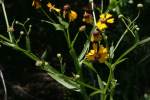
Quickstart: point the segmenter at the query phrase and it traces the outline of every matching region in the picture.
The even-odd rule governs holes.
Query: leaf
[[[43,20],[40,21],[43,22],[50,24],[54,26],[56,30],[59,30],[64,31],[64,26],[60,24],[54,23],[49,21]]]
[[[81,61],[87,52],[89,48],[90,44],[90,42],[91,41],[87,40],[84,45],[83,49],[78,58],[79,62]]]
[[[92,96],[93,96],[97,94],[103,94],[104,92],[102,90],[98,90],[93,92],[89,95]]]
[[[138,41],[138,45],[140,45],[144,44],[148,42],[150,42],[150,37],[146,37],[148,38],[144,39],[139,42]]]
[[[56,28],[54,29],[63,31],[64,29],[64,27],[60,24],[52,23],[52,25]]]
[[[73,47],[79,35],[79,32],[77,32],[71,44],[72,46]]]
[[[93,67],[92,63],[88,62],[89,61],[84,60],[82,63],[86,65],[86,67],[95,72],[96,73],[97,73],[96,69]]]
[[[66,30],[69,26],[69,25],[65,20],[64,22],[60,16],[57,17],[61,25],[63,25]]]
[[[120,64],[121,63],[126,60],[128,59],[126,58],[124,58],[122,59],[118,61],[118,59],[112,66],[113,71],[114,70],[116,65]]]
[[[78,84],[78,83],[74,81],[70,78],[62,74],[61,74],[50,65],[49,64],[44,66],[42,67],[44,67],[43,70],[47,71],[50,76],[59,83],[66,87],[66,88],[71,89],[75,91],[80,92],[80,84]]]
[[[116,0],[109,0],[110,2],[109,7],[108,8],[112,10],[113,9],[117,7],[118,5],[118,1]]]
[[[47,50],[45,50],[40,58],[43,59],[45,59],[47,56]]]
[[[104,89],[104,85],[103,82],[98,74],[97,75],[98,82],[100,89]]]
[[[10,42],[10,40],[6,37],[0,34],[0,38],[8,42]]]
[[[113,60],[114,56],[114,47],[113,42],[110,48],[110,58],[112,58]]]
[[[90,85],[80,81],[77,81],[79,84],[90,89],[95,90],[99,90],[99,89]]]

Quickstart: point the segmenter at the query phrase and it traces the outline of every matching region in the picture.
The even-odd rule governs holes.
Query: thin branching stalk
[[[6,24],[9,37],[10,41],[13,42],[13,40],[11,32],[9,31],[10,29],[10,27],[7,15],[4,3],[4,1],[2,0],[1,3],[2,4],[2,8],[5,20]]]
[[[128,25],[125,23],[124,18],[125,17],[121,18],[124,23],[127,27],[127,28],[122,35],[118,41],[112,53],[113,54],[118,47],[121,42],[128,31],[131,31],[130,28],[134,22],[138,19],[140,14],[140,9],[138,13],[138,14],[132,22],[131,21],[129,25]],[[134,34],[133,31],[132,34]]]

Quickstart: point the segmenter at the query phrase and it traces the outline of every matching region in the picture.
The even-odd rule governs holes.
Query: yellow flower
[[[71,22],[75,20],[76,18],[77,20],[77,16],[78,16],[76,12],[72,10],[71,10],[68,15],[69,21]]]
[[[86,59],[92,61],[99,61],[100,63],[104,63],[109,57],[108,51],[106,47],[105,49],[102,45],[97,46],[99,45],[95,43],[93,43],[93,49],[91,49],[89,53],[86,55]]]
[[[49,9],[49,11],[53,10],[59,13],[60,13],[61,10],[57,8],[56,9],[54,4],[53,6],[50,2],[47,4],[47,6]]]
[[[87,59],[91,61],[94,61],[95,59],[96,54],[96,50],[92,50],[94,49],[90,50],[90,51],[86,56]]]
[[[32,5],[34,7],[37,9],[41,8],[41,5],[40,0],[33,0]]]
[[[100,18],[96,25],[99,30],[102,31],[104,31],[107,27],[108,29],[108,24],[110,24],[114,23],[114,18],[112,18],[112,15],[108,13],[103,13],[105,14],[101,14],[100,17]]]
[[[108,51],[106,47],[105,49],[102,45],[101,47],[100,45],[98,53],[99,57],[98,60],[100,63],[104,63],[109,57]]]

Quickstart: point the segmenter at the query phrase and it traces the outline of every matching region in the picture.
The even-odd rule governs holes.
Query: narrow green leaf
[[[56,30],[59,30],[64,31],[64,26],[60,24],[54,23],[49,21],[43,20],[40,21],[43,22],[50,24],[54,26]]]
[[[92,63],[89,62],[85,60],[81,63],[85,64],[87,68],[95,72],[96,73],[97,73],[96,69],[93,67]]]
[[[109,51],[110,53],[110,58],[114,59],[112,58],[114,58],[114,54],[113,50],[114,52],[114,47],[113,42],[112,44]]]
[[[60,30],[63,31],[64,29],[64,27],[60,24],[53,23],[52,25],[54,26],[56,30]]]
[[[112,9],[117,7],[118,5],[118,1],[116,0],[109,0],[110,3],[108,8],[112,10]]]
[[[80,71],[80,67],[78,59],[74,48],[72,47],[69,52],[72,57],[74,61],[74,63],[77,73]]]
[[[45,50],[40,58],[43,59],[45,59],[47,56],[47,50]]]
[[[80,81],[77,81],[79,84],[90,89],[95,90],[99,90],[99,89],[90,85]]]
[[[77,32],[71,44],[72,46],[73,47],[79,34],[79,32]]]
[[[75,91],[80,92],[80,84],[74,81],[70,78],[62,74],[61,74],[50,65],[48,64],[49,65],[45,65],[43,69],[47,71],[50,76],[55,80],[64,86],[69,89],[71,89]]]
[[[59,15],[58,17],[57,17],[61,25],[63,25],[66,30],[69,26],[68,22],[67,22],[63,20],[62,19]]]
[[[99,94],[101,94],[105,93],[101,90],[98,90],[93,92],[89,95],[92,96]]]
[[[138,41],[138,45],[140,45],[144,44],[148,42],[150,42],[150,37],[146,37],[148,38],[144,39],[139,42]]]
[[[88,40],[87,40],[84,45],[83,49],[78,58],[79,62],[83,59],[88,50],[90,45],[90,41]]]
[[[10,40],[6,37],[0,34],[0,38],[7,41],[8,42],[10,42]]]
[[[104,85],[102,80],[98,74],[97,75],[98,82],[100,89],[104,89]]]

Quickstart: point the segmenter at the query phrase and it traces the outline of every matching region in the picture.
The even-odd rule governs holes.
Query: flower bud
[[[135,29],[138,31],[141,29],[138,27]]]
[[[144,5],[140,3],[138,4],[137,5],[138,8],[142,8],[143,6]]]
[[[29,28],[33,27],[31,26],[33,25],[29,25]]]
[[[44,64],[45,66],[48,65],[48,62],[45,61]]]
[[[79,28],[79,32],[83,32],[86,28],[86,27],[87,26],[83,25]]]
[[[24,35],[24,31],[20,31],[20,35]]]
[[[16,21],[15,20],[15,24],[18,24],[20,22]]]
[[[36,61],[35,66],[42,66],[43,62],[41,60],[37,60],[39,61]]]
[[[14,28],[12,26],[8,28],[7,31],[8,32],[13,32],[14,30]]]
[[[133,0],[129,0],[128,2],[129,4],[133,4],[135,2]]]
[[[59,52],[57,55],[58,58],[61,58],[61,54]]]
[[[122,18],[123,16],[121,13],[118,17],[118,18]]]

